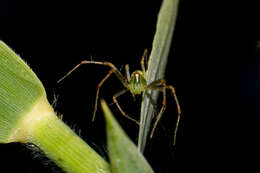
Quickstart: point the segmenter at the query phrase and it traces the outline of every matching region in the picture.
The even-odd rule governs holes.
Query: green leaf
[[[43,86],[40,81],[34,73],[19,56],[12,51],[7,45],[0,40],[0,130],[0,143],[5,143],[13,130],[13,127],[20,121],[24,114],[29,111],[34,104],[40,97],[45,96],[45,92]]]
[[[146,77],[148,84],[154,81],[163,77],[165,70],[170,46],[175,26],[176,19],[179,0],[163,0],[163,1],[158,17],[155,36],[154,37],[152,49],[151,54],[149,58],[148,67]],[[148,97],[144,94],[144,98],[141,106],[140,125],[138,141],[138,147],[141,152],[144,151],[148,133],[150,132],[151,121],[154,110]],[[149,92],[154,100],[156,101],[158,96],[158,92]]]
[[[30,68],[6,45],[0,40],[0,143],[19,142],[25,142],[33,143],[39,147],[47,156],[66,172],[77,173],[110,173],[110,168],[107,162],[101,157],[79,137],[65,124],[58,118],[47,100],[44,88],[40,81]]]
[[[135,145],[127,136],[120,126],[116,121],[113,116],[110,110],[104,100],[102,100],[101,103],[104,114],[106,120],[107,138],[109,156],[111,167],[112,172],[115,173],[153,173],[152,169],[141,153],[140,153]]]

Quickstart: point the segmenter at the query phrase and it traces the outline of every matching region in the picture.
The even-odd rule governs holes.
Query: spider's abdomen
[[[142,72],[138,70],[134,72],[133,72],[131,76],[131,78],[129,84],[129,88],[132,93],[132,94],[137,95],[135,94],[140,94],[144,91],[146,86],[147,86],[147,83]]]

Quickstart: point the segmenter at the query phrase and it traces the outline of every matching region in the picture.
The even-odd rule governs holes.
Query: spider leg
[[[73,70],[72,68],[69,72],[66,73],[68,74],[65,75],[56,82],[59,83],[67,77],[75,70],[81,65],[82,65],[82,62],[78,64],[74,67],[73,66]]]
[[[156,83],[157,85],[157,81],[153,83],[148,86],[148,89],[153,90],[158,90],[162,91],[163,95],[162,106],[158,115],[157,116],[156,120],[152,129],[150,136],[150,138],[152,138],[155,130],[158,124],[158,123],[162,116],[166,108],[166,86],[165,82],[162,81],[160,82],[164,82],[162,84],[162,86],[157,86]]]
[[[176,145],[176,141],[177,133],[179,125],[180,120],[181,110],[179,102],[177,97],[176,92],[173,86],[171,85],[166,85],[166,81],[164,79],[160,79],[153,82],[147,86],[147,89],[154,90],[159,90],[163,92],[163,99],[161,111],[159,113],[156,120],[151,133],[150,138],[152,138],[153,134],[160,119],[166,107],[166,89],[170,89],[174,97],[175,103],[176,101],[177,110],[178,116],[177,114],[177,119],[175,128],[174,133],[174,138],[173,145]]]
[[[130,90],[127,89],[125,89],[119,92],[113,96],[113,100],[116,105],[123,116],[125,116],[125,117],[139,125],[139,122],[136,120],[127,115],[122,109],[119,104],[117,100],[117,96],[118,97],[127,92],[128,91]]]
[[[169,85],[166,87],[171,90],[175,100],[177,108],[178,115],[177,116],[176,126],[174,132],[174,139],[173,144],[175,147],[176,143],[176,139],[179,123],[180,119],[181,111],[180,105],[177,97],[176,92],[173,86]]]
[[[109,72],[102,81],[98,84],[96,96],[94,110],[93,114],[92,121],[94,121],[97,109],[98,99],[99,95],[99,91],[102,85],[109,76],[110,76],[113,72],[116,76],[127,89],[127,90],[129,89],[128,84],[128,79],[125,78],[120,72],[112,63],[108,62],[91,61],[87,61],[86,60],[82,61],[71,70],[64,76],[59,80],[58,79],[58,83],[65,79],[67,77],[75,70],[79,67],[84,64],[94,64],[106,66],[110,67],[112,69]],[[119,107],[118,103],[117,104]],[[127,73],[129,73],[128,71]],[[130,74],[129,75],[130,77]]]
[[[71,70],[64,76],[56,82],[58,82],[58,83],[65,79],[67,77],[75,70],[80,66],[84,64],[95,64],[102,65],[110,67],[113,72],[118,78],[125,87],[128,88],[128,84],[127,79],[123,77],[123,76],[120,72],[112,63],[108,62],[91,61],[89,61],[83,60],[85,61],[82,61]]]
[[[102,81],[101,80],[97,87],[97,89],[95,101],[94,111],[93,114],[92,121],[96,120],[95,119],[97,108],[99,93],[99,91],[101,87],[105,81],[106,80],[108,79],[113,72],[111,69],[108,74],[104,77]]]
[[[145,61],[144,63],[145,59],[147,62],[147,49],[145,49],[143,55],[141,59],[141,63],[140,61],[141,65],[142,71],[145,76],[146,71],[145,66]]]
[[[130,83],[130,76],[129,65],[127,63],[125,66],[126,75],[128,83],[129,81]]]

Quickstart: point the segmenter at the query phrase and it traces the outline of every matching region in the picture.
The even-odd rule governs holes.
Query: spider
[[[154,81],[147,85],[145,65],[144,61],[147,56],[147,50],[146,48],[140,62],[141,66],[141,70],[135,70],[130,76],[129,66],[127,63],[125,66],[125,73],[126,71],[125,78],[120,72],[113,64],[109,62],[89,61],[86,60],[82,61],[77,65],[58,81],[58,83],[60,82],[72,73],[76,69],[80,66],[84,64],[96,64],[110,67],[110,71],[108,73],[98,85],[96,94],[95,103],[92,120],[93,122],[95,119],[97,109],[99,94],[100,89],[104,82],[113,74],[119,79],[125,88],[117,93],[113,97],[113,101],[123,116],[134,122],[139,125],[139,122],[126,114],[118,103],[117,98],[118,97],[124,94],[128,91],[134,96],[139,95],[148,90],[157,90],[163,92],[162,106],[154,124],[153,128],[149,137],[152,138],[157,125],[163,114],[166,108],[166,90],[168,89],[172,92],[177,108],[177,119],[176,126],[174,132],[174,146],[176,143],[176,137],[180,119],[181,110],[178,99],[176,95],[176,91],[172,85],[167,85],[165,80],[162,78]]]

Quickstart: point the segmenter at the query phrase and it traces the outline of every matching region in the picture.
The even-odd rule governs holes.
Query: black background
[[[256,5],[245,2],[205,2],[181,1],[174,35],[165,76],[167,83],[175,86],[183,111],[176,147],[172,146],[173,134],[176,117],[176,110],[170,94],[168,94],[167,109],[152,140],[148,141],[145,156],[156,172],[161,173],[183,172],[188,167],[184,167],[184,116],[191,120],[186,123],[187,134],[185,146],[189,168],[211,170],[222,169],[224,165],[233,168],[242,168],[248,160],[253,160],[257,153],[257,135],[260,120],[259,115],[259,51],[256,47],[259,36],[259,29],[256,25],[258,19]],[[54,101],[54,95],[58,98],[55,109],[59,114],[63,114],[63,120],[81,134],[84,140],[99,152],[102,156],[106,157],[105,137],[103,117],[102,112],[98,109],[96,121],[92,124],[91,120],[97,84],[108,73],[108,68],[94,65],[84,65],[61,83],[57,84],[57,80],[81,60],[90,59],[101,61],[110,61],[124,73],[124,65],[128,63],[132,71],[140,68],[140,59],[145,48],[150,51],[155,30],[157,16],[161,1],[142,0],[125,1],[88,1],[84,3],[80,1],[67,2],[61,1],[27,1],[3,0],[0,7],[1,22],[0,31],[0,39],[14,49],[30,66],[38,76],[45,87],[50,103]],[[1,157],[6,158],[2,163],[12,172],[18,169],[22,172],[62,172],[58,168],[44,157],[31,158],[35,155],[22,144],[0,144]],[[108,103],[112,103],[112,95],[124,88],[114,76],[104,84],[100,94]],[[119,99],[123,109],[138,120],[140,105],[140,99],[134,102],[130,94],[126,94]],[[115,105],[111,105],[112,111],[129,136],[136,142],[138,129],[136,125],[121,116]],[[231,164],[235,160],[235,165]]]
[[[45,87],[50,103],[54,102],[55,97],[58,99],[54,107],[58,114],[63,114],[63,120],[85,139],[84,140],[103,156],[106,157],[107,153],[105,142],[105,128],[102,111],[98,109],[96,121],[91,122],[97,85],[107,73],[109,68],[96,65],[83,66],[62,82],[57,85],[57,80],[62,77],[65,73],[82,60],[110,61],[124,73],[124,65],[129,63],[131,72],[140,68],[140,60],[145,48],[150,52],[155,31],[156,21],[161,1],[137,1],[121,2],[101,1],[85,2],[43,1],[29,1],[25,2],[13,1],[3,1],[5,6],[1,6],[1,29],[0,38],[25,60],[39,77]],[[176,117],[176,110],[172,95],[168,92],[168,106],[164,116],[152,140],[148,141],[145,155],[156,172],[172,172],[177,169],[181,170],[184,160],[184,141],[183,137],[184,131],[183,126],[184,120],[181,121],[178,138],[178,144],[175,149],[172,144]],[[10,173],[19,168],[19,172],[62,172],[55,165],[40,155],[33,153],[23,145],[19,144],[0,145],[2,157],[9,157],[4,161],[4,165],[18,165],[11,168]],[[184,21],[182,15],[179,16],[169,58],[168,69],[166,73],[167,82],[175,86],[182,105],[184,108],[184,80],[183,75],[185,71],[184,60],[182,56],[185,35],[183,29]],[[108,103],[112,103],[112,96],[124,88],[117,78],[113,76],[104,85],[100,94]],[[140,110],[140,98],[135,102],[130,94],[126,94],[118,99],[120,103],[127,113],[138,119]],[[111,105],[112,110],[120,123],[136,144],[138,136],[138,126],[121,116],[115,105]],[[178,10],[183,13],[182,7]]]

